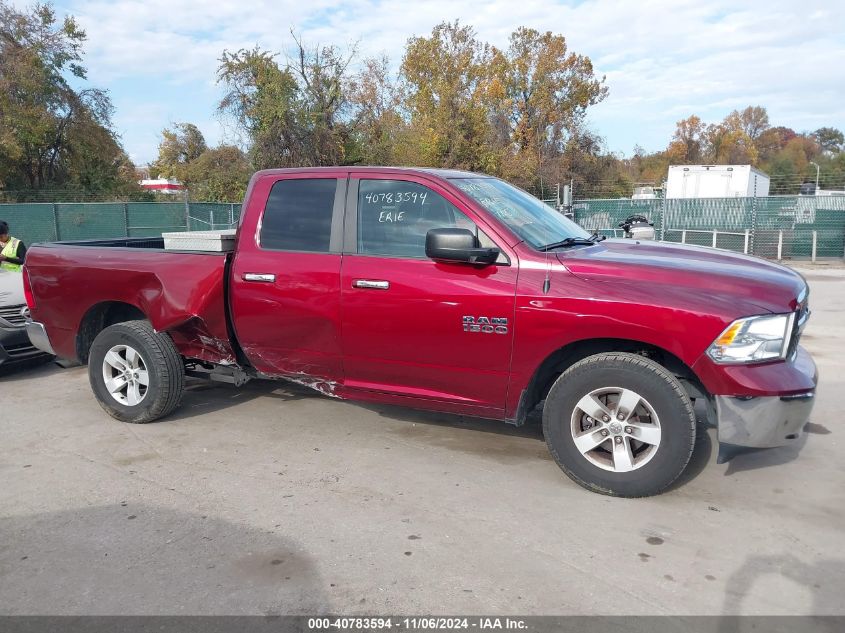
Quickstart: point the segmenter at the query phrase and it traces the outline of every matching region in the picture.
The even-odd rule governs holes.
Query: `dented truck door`
[[[470,218],[458,197],[435,181],[413,176],[370,172],[352,175],[348,190],[341,286],[342,298],[345,387],[366,398],[366,393],[396,394],[396,402],[412,404],[412,399],[426,400],[430,408],[492,416],[500,415],[506,400],[513,329],[514,300],[517,270],[515,258],[503,254],[499,264],[484,266],[433,261],[425,256],[425,240],[428,229],[455,227],[476,231],[482,243],[490,240]]]
[[[342,378],[339,305],[340,301],[341,224],[347,179],[345,174],[326,171],[316,178],[295,173],[264,178],[254,183],[250,203],[260,208],[245,210],[245,221],[239,232],[238,250],[231,269],[230,282],[230,302],[234,329],[242,349],[255,368],[269,376],[283,376],[332,395]]]

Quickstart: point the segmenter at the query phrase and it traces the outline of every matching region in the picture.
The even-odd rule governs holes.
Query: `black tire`
[[[572,480],[592,491],[612,496],[637,497],[656,495],[663,491],[679,477],[689,462],[695,444],[696,432],[696,420],[691,400],[676,377],[656,362],[636,354],[614,352],[599,354],[585,358],[570,367],[556,380],[548,394],[543,413],[543,430],[548,447],[557,464]],[[627,472],[614,472],[597,466],[579,451],[573,438],[572,421],[576,406],[583,396],[604,388],[616,388],[633,390],[649,403],[659,419],[661,437],[653,455],[640,466]],[[598,454],[608,449],[605,443]]]
[[[95,396],[101,407],[110,415],[120,421],[132,423],[148,423],[168,415],[179,405],[184,391],[184,367],[182,359],[170,337],[164,333],[156,333],[148,322],[139,320],[120,323],[106,328],[97,335],[91,347],[88,362],[89,381]],[[118,401],[106,388],[103,365],[106,355],[114,346],[130,346],[139,353],[148,374],[148,384],[140,402],[131,406]]]

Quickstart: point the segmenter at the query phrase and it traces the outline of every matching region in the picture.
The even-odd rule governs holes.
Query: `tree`
[[[397,79],[392,78],[387,58],[365,59],[359,72],[352,76],[348,71],[356,49],[343,53],[335,46],[308,46],[293,34],[294,52],[284,65],[271,53],[258,49],[222,53],[217,78],[227,89],[217,109],[234,123],[254,168],[277,166],[346,164],[410,164],[461,168],[501,174],[526,184],[563,173],[577,143],[568,144],[569,139],[583,134],[582,126],[586,109],[606,96],[604,79],[595,78],[590,60],[568,51],[564,37],[522,28],[513,33],[510,46],[504,53],[478,40],[472,28],[456,22],[436,25],[429,36],[408,39]]]
[[[296,45],[296,56],[293,68],[299,82],[309,139],[308,145],[313,151],[310,162],[314,165],[332,165],[343,164],[345,157],[345,147],[350,131],[343,118],[349,106],[349,81],[346,71],[355,54],[354,48],[345,56],[336,46],[305,46],[299,38],[292,34]]]
[[[674,164],[696,164],[701,162],[704,157],[705,132],[706,128],[698,116],[693,115],[677,122],[675,131],[667,150],[670,161]]]
[[[797,193],[799,187],[802,182],[814,180],[816,170],[809,165],[810,160],[816,160],[819,152],[819,146],[815,141],[805,135],[795,135],[786,142],[782,148],[778,151],[762,166],[771,179],[770,194],[784,194]]]
[[[575,187],[579,197],[605,197],[630,196],[635,182],[625,171],[619,159],[612,154],[603,150],[604,140],[596,134],[587,130],[583,130],[568,139],[563,154],[563,159],[570,173],[575,174]]]
[[[732,126],[729,120],[722,123],[709,125],[704,133],[707,149],[705,154],[708,162],[719,164],[756,164],[758,159],[758,153],[753,141],[742,129],[738,129]]]
[[[0,183],[10,189],[38,190],[47,187],[84,187],[101,192],[116,190],[140,192],[140,188],[129,178],[134,169],[126,169],[128,161],[111,126],[112,105],[107,93],[94,88],[72,89],[66,75],[81,81],[87,77],[82,62],[82,46],[86,36],[71,16],[59,22],[49,4],[37,4],[27,11],[21,11],[0,0]]]
[[[822,127],[813,132],[812,136],[819,144],[823,151],[834,153],[845,151],[845,136],[842,131],[832,127]]]
[[[812,138],[803,135],[799,135],[787,142],[781,153],[784,157],[789,158],[795,173],[809,172],[809,163],[819,155],[819,146]]]
[[[354,54],[354,50],[345,57],[335,46],[307,47],[294,36],[297,51],[294,58],[282,68],[276,60],[276,55],[259,49],[223,52],[218,70],[218,82],[226,85],[227,91],[217,108],[219,112],[233,119],[249,148],[250,161],[256,169],[286,166],[311,166],[343,164],[350,133],[346,117],[348,108],[349,80],[345,72]]]
[[[131,196],[139,193],[133,165],[111,132],[96,121],[85,117],[80,117],[71,124],[66,133],[67,146],[62,168],[66,173],[63,184],[64,187],[91,193],[110,193],[116,196]]]
[[[727,115],[721,123],[706,125],[696,114],[678,122],[671,141],[666,151],[671,164],[697,164],[703,162],[729,164],[756,164],[760,156],[753,140],[762,135],[768,126],[768,117],[764,108],[757,106],[747,108],[740,112],[736,110]]]
[[[183,167],[195,160],[208,149],[203,134],[193,123],[176,123],[172,129],[167,128],[162,131],[163,139],[159,146],[159,156],[150,166],[150,173],[152,177],[176,178],[180,180],[184,177],[181,173]]]
[[[578,130],[588,107],[604,100],[608,91],[603,78],[596,79],[590,58],[569,52],[564,37],[548,31],[541,33],[537,30],[521,27],[511,34],[509,47],[505,56],[503,83],[506,87],[512,131],[512,140],[520,151],[542,151],[543,147],[559,148],[568,135]]]
[[[308,165],[309,152],[307,145],[306,127],[299,99],[299,86],[290,69],[278,67],[274,54],[256,48],[252,50],[242,50],[232,53],[225,51],[221,57],[217,75],[218,83],[224,84],[227,91],[218,106],[218,111],[234,120],[236,129],[240,131],[249,149],[250,160],[256,169],[287,166]]]
[[[769,128],[769,118],[766,109],[760,106],[749,106],[741,111],[735,110],[726,117],[723,123],[726,128],[733,132],[740,132],[749,138],[752,142],[757,140],[763,132]]]
[[[624,188],[624,179],[617,174],[623,174],[629,181],[660,183],[666,176],[668,165],[675,164],[713,163],[755,165],[771,177],[770,194],[797,194],[802,183],[815,180],[816,170],[811,161],[819,166],[819,183],[822,188],[841,189],[845,180],[845,149],[839,129],[825,127],[810,133],[798,133],[786,126],[771,126],[766,109],[761,106],[750,106],[730,112],[721,122],[708,124],[694,115],[678,122],[670,143],[665,150],[647,154],[637,147],[632,158],[615,160],[603,154],[600,146],[591,148],[583,160],[578,161],[575,171],[581,177],[576,179],[581,186],[581,194],[611,195]]]
[[[486,164],[484,143],[488,129],[487,109],[483,100],[491,52],[489,46],[478,41],[472,28],[455,23],[444,22],[434,27],[430,37],[414,37],[408,40],[401,67],[406,92],[405,105],[410,115],[410,142],[415,149],[417,161],[422,165],[484,170]]]
[[[212,149],[207,149],[195,159],[186,164],[182,170],[182,178],[190,193],[191,199],[208,202],[235,202],[243,199],[252,170],[246,155],[238,148],[231,145],[221,145]]]
[[[389,60],[386,56],[364,60],[362,69],[352,80],[349,100],[353,113],[351,124],[355,147],[350,149],[348,153],[352,162],[374,165],[384,165],[395,164],[400,153],[396,150],[403,146],[403,138],[407,132],[407,126],[401,113],[402,93],[395,81],[391,78]]]
[[[783,149],[788,142],[797,136],[796,132],[790,128],[782,126],[777,126],[766,129],[756,140],[755,143],[759,153],[759,160],[764,163],[770,160],[779,152]]]
[[[72,18],[66,18],[62,24],[57,24],[55,14],[48,5],[35,5],[29,13],[22,13],[0,0],[0,128],[4,131],[0,138],[4,180],[15,187],[39,188],[55,175],[67,125],[82,104],[70,88],[63,75],[66,70],[78,78],[84,78],[85,71],[78,63],[81,59],[81,48],[85,35]]]
[[[179,123],[162,132],[163,139],[159,146],[159,156],[150,166],[151,175],[177,179],[186,186],[191,199],[206,202],[234,202],[243,198],[249,179],[253,170],[247,157],[241,149],[235,146],[222,144],[214,148],[208,148],[203,135],[197,126],[191,123]]]
[[[577,160],[573,153],[586,146],[581,141],[589,136],[582,128],[587,107],[603,100],[608,92],[603,79],[595,77],[590,59],[570,52],[563,36],[521,27],[511,34],[508,48],[502,52],[491,46],[486,78],[481,96],[488,109],[487,147],[492,149],[487,162],[502,176],[531,187],[538,187],[544,181],[561,181]]]
[[[603,78],[596,78],[589,58],[570,52],[563,36],[521,27],[511,34],[508,49],[501,51],[477,39],[473,28],[457,23],[444,22],[436,26],[429,37],[416,37],[408,41],[401,68],[405,91],[404,108],[409,117],[409,147],[417,150],[417,162],[426,165],[449,166],[495,173],[528,186],[538,184],[540,180],[560,180],[573,160],[573,153],[585,147],[583,123],[587,108],[605,98],[607,91]]]
[[[650,153],[645,152],[642,147],[635,146],[633,156],[629,159],[622,161],[629,178],[633,182],[661,183],[666,179],[670,160],[668,153],[666,151]]]

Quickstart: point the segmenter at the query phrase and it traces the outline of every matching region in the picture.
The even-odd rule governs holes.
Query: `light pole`
[[[814,162],[811,161],[810,164],[816,167],[816,172],[815,189],[814,193],[818,193],[819,183],[819,174],[820,168],[818,164]]]

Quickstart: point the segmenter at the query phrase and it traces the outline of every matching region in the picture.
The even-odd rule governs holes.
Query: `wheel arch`
[[[530,413],[546,396],[557,378],[567,369],[584,358],[606,352],[625,352],[639,354],[658,363],[677,377],[691,399],[704,398],[710,401],[711,397],[701,381],[689,365],[676,355],[662,347],[637,340],[613,338],[591,338],[572,342],[551,352],[538,366],[527,385],[521,392],[515,416],[507,421],[519,425],[523,424]]]
[[[147,315],[136,305],[121,301],[104,301],[91,306],[83,316],[77,329],[76,344],[77,359],[83,364],[87,364],[91,346],[99,333],[107,327],[122,322],[147,319]]]

